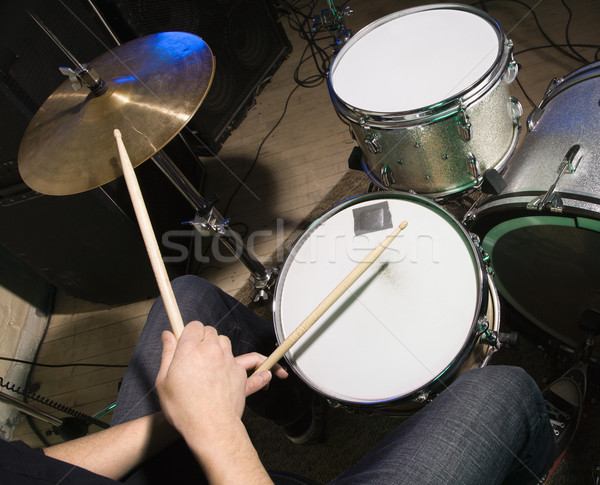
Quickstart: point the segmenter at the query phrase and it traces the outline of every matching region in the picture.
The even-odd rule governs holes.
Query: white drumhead
[[[349,105],[362,110],[384,113],[397,113],[428,107],[445,100],[453,98],[481,79],[496,62],[500,52],[499,29],[481,16],[468,11],[445,8],[437,8],[403,15],[397,13],[383,18],[359,32],[340,52],[332,67],[331,78],[332,87],[337,96]]]
[[[481,289],[477,263],[464,232],[457,230],[458,224],[437,206],[425,203],[419,198],[405,194],[388,196],[363,196],[327,214],[312,225],[295,245],[280,275],[275,296],[275,324],[278,341],[284,340],[363,258],[405,219],[409,225],[383,254],[286,355],[296,372],[310,385],[328,397],[351,403],[378,403],[400,398],[420,389],[447,369],[468,341],[479,309]]]

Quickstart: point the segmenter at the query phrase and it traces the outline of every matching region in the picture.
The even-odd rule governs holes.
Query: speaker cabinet
[[[269,0],[96,0],[96,4],[105,15],[108,23],[116,32],[122,42],[137,37],[164,31],[184,31],[201,36],[211,49],[216,60],[215,73],[213,83],[203,103],[188,125],[200,143],[195,147],[200,155],[216,155],[225,140],[246,115],[247,111],[264,85],[291,51],[291,46]]]

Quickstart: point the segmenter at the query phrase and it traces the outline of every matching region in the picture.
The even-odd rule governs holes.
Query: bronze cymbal
[[[134,167],[145,161],[165,146],[186,124],[198,109],[210,86],[214,73],[214,59],[208,46],[199,36],[181,32],[165,32],[132,40],[101,55],[89,64],[106,83],[106,92],[96,97],[84,86],[78,91],[73,91],[70,81],[66,81],[44,102],[27,127],[19,149],[18,162],[21,175],[25,183],[36,191],[50,195],[69,195],[92,189],[111,181],[122,175],[117,146],[113,133],[114,128],[119,129]]]

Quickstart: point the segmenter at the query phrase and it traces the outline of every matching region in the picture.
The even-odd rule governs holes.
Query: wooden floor
[[[266,140],[255,168],[231,205],[231,222],[247,224],[255,252],[262,261],[276,249],[347,170],[347,158],[355,145],[346,127],[338,117],[330,100],[327,84],[313,88],[298,87],[291,95],[285,116],[278,127]],[[148,301],[117,307],[109,307],[75,299],[59,293],[46,337],[37,360],[50,363],[86,362],[127,363],[152,302]],[[283,17],[282,22],[293,45],[293,51],[261,93],[245,119],[229,138],[217,157],[202,159],[207,172],[204,194],[217,193],[222,201],[218,206],[221,210],[250,165],[262,140],[281,116],[288,96],[296,86],[293,75],[305,45]],[[583,65],[554,49],[540,49],[517,55],[520,50],[548,44],[526,8],[513,1],[481,2],[513,41],[520,66],[519,79],[530,98],[539,103],[550,80],[568,73]],[[68,368],[59,369],[35,368],[31,381],[39,387],[39,393],[86,413],[94,414],[114,401],[123,369]],[[572,44],[600,44],[600,3],[588,0],[567,0],[573,14],[569,32]],[[372,21],[397,10],[422,4],[423,2],[388,0],[355,0],[350,3],[355,13],[347,19],[347,25],[354,33]],[[250,275],[242,264],[213,261],[197,265],[197,273],[234,295]],[[568,13],[560,0],[530,1],[543,28],[555,43],[564,44]],[[34,446],[42,444],[22,418],[14,437]],[[522,101],[526,116],[531,109],[521,89],[514,82],[511,93]],[[456,49],[467,49],[476,39],[463,38],[457,28]],[[594,48],[579,48],[580,52],[591,62],[597,52]],[[369,59],[364,59],[365,80],[369,75]],[[308,63],[301,74],[310,75],[313,70]],[[51,444],[61,439],[53,435],[45,437]],[[42,423],[36,423],[42,431],[49,427]],[[427,42],[425,37],[414,42]]]

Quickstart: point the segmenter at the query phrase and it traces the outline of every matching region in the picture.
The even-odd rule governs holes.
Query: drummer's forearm
[[[137,466],[176,440],[179,436],[175,429],[167,422],[162,412],[158,412],[81,438],[49,447],[44,450],[47,456],[69,463],[115,480],[121,479]]]
[[[200,424],[196,430],[192,427],[182,432],[188,446],[202,467],[210,485],[224,485],[242,483],[250,483],[254,485],[272,485],[273,483],[265,470],[241,420],[237,419],[218,423]]]

